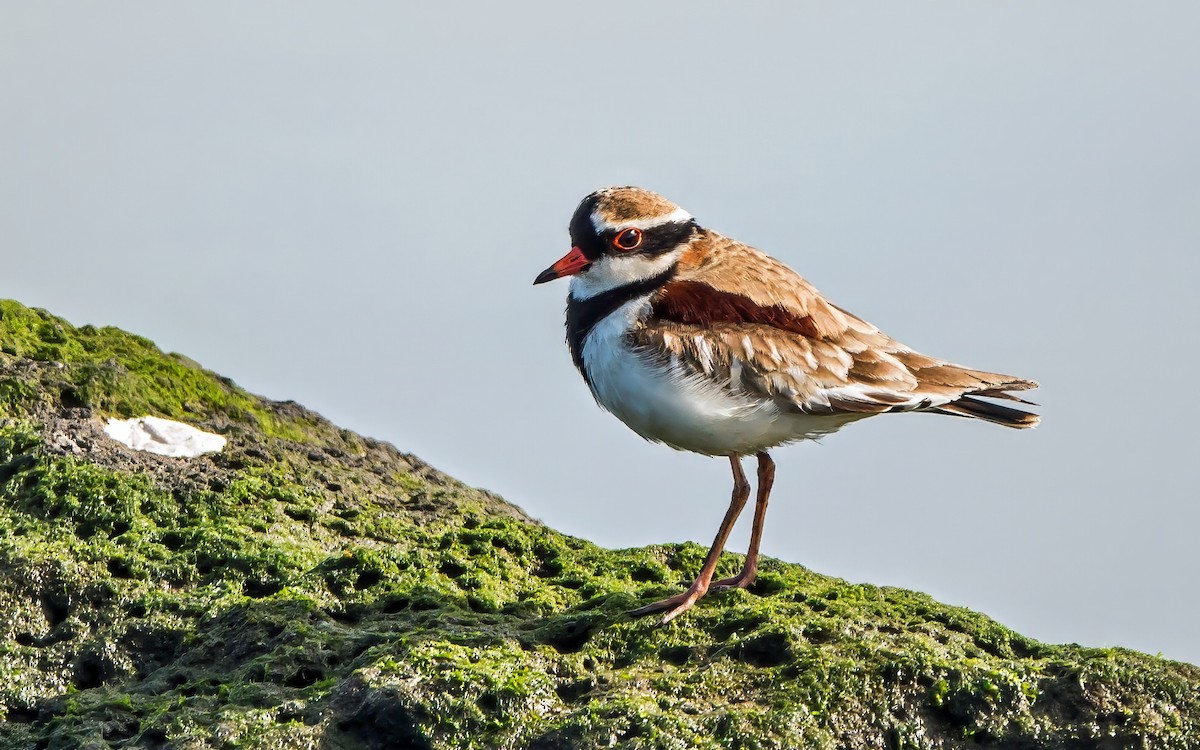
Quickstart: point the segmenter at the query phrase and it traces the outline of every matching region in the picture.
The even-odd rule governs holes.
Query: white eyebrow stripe
[[[677,208],[669,214],[649,218],[631,221],[611,222],[607,221],[597,213],[593,212],[591,219],[594,227],[598,233],[611,230],[630,228],[645,230],[671,223],[681,223],[693,220],[693,216],[682,208]]]

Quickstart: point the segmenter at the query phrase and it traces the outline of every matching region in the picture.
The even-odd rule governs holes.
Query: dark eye
[[[640,229],[634,228],[629,228],[622,231],[612,240],[612,244],[617,248],[624,251],[631,251],[641,246],[643,239],[643,233]]]

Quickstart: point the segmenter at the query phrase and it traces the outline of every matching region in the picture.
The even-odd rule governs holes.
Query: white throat
[[[606,255],[593,262],[588,270],[572,277],[570,285],[570,297],[579,300],[584,300],[614,289],[650,279],[663,273],[677,263],[685,248],[681,247],[664,254],[652,257],[641,255],[613,256]]]

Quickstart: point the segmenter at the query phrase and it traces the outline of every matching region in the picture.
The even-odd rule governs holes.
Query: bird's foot
[[[664,625],[693,606],[707,592],[707,587],[701,588],[694,582],[688,589],[679,594],[644,606],[629,612],[629,615],[637,617],[666,611],[659,621],[659,625]]]
[[[756,578],[757,570],[753,569],[744,568],[738,575],[716,581],[711,585],[714,590],[726,590],[734,588],[739,588],[743,589],[747,588],[753,583]]]

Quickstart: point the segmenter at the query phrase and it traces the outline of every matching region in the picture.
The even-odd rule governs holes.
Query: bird
[[[972,418],[1012,428],[1033,428],[1040,416],[996,401],[1033,404],[1013,394],[1039,386],[1034,380],[968,368],[918,353],[828,299],[791,268],[760,250],[701,226],[690,213],[663,196],[644,188],[624,186],[600,189],[583,198],[569,222],[571,251],[536,276],[535,285],[570,276],[566,310],[566,342],[574,363],[598,405],[617,417],[641,437],[676,449],[729,460],[733,477],[731,502],[697,577],[685,591],[631,611],[634,616],[661,614],[662,625],[686,611],[711,590],[749,587],[756,578],[765,514],[776,470],[769,450],[791,443],[822,438],[853,422],[884,413],[923,412]],[[741,463],[749,455],[757,459],[757,492],[749,547],[739,574],[713,582],[712,578],[730,532],[752,491]]]

